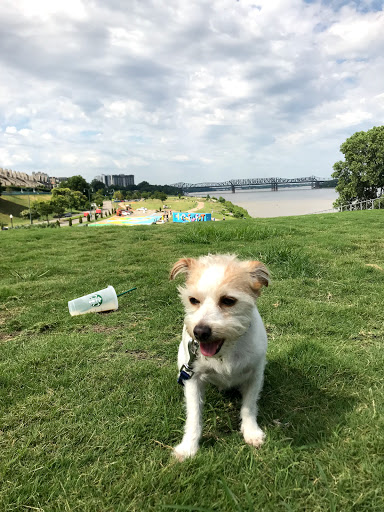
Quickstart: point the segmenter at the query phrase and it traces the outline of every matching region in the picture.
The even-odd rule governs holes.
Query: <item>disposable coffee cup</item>
[[[69,311],[72,316],[82,315],[83,314],[100,312],[114,310],[118,310],[118,301],[116,292],[113,286],[109,286],[106,288],[101,290],[73,300],[68,302]]]

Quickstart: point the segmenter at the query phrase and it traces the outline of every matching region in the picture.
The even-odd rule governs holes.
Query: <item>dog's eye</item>
[[[238,300],[232,297],[222,297],[220,300],[220,304],[226,306],[230,307],[235,305],[237,301]]]
[[[189,300],[192,305],[195,305],[200,304],[200,301],[193,297],[190,297]]]

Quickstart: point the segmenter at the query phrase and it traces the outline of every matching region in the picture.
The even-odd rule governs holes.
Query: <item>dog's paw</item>
[[[175,458],[180,462],[184,461],[185,459],[193,457],[197,452],[198,448],[199,447],[192,446],[189,444],[183,443],[181,443],[174,448],[172,453]]]
[[[263,443],[265,439],[265,433],[257,426],[250,429],[242,429],[243,436],[246,443],[257,448],[261,446]]]

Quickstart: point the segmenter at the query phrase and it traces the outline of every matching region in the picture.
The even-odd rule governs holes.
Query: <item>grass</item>
[[[184,197],[180,198],[173,196],[169,196],[165,202],[157,199],[149,199],[138,201],[138,202],[126,200],[122,202],[126,204],[131,204],[133,210],[144,206],[149,209],[154,209],[159,210],[165,204],[173,210],[178,211],[186,211],[196,207],[197,205],[197,199],[193,197]]]
[[[235,220],[231,214],[225,213],[226,209],[223,204],[215,200],[207,199],[204,197],[193,197],[187,196],[179,198],[177,197],[171,196],[167,198],[165,203],[172,210],[176,212],[186,212],[198,207],[199,203],[203,203],[203,207],[196,210],[201,213],[211,213],[213,217],[217,218],[221,220],[225,216],[227,220]],[[129,203],[134,210],[143,206],[147,207],[149,209],[155,209],[159,210],[163,206],[163,202],[159,200],[149,199],[136,202],[123,201],[123,203]]]
[[[383,357],[384,215],[381,210],[206,224],[119,227],[106,227],[102,231],[83,228],[44,230],[15,230],[0,233],[0,401],[0,510],[141,511],[183,510],[196,511],[380,511],[384,510]],[[206,401],[203,439],[197,457],[180,465],[171,458],[170,448],[181,439],[184,417],[182,390],[176,383],[176,358],[183,314],[174,283],[167,280],[172,263],[182,256],[197,256],[211,252],[235,252],[243,258],[259,258],[269,266],[273,284],[261,295],[258,305],[269,334],[269,353],[259,418],[268,440],[259,451],[245,445],[238,431],[240,398],[236,392],[221,393],[209,387]],[[118,293],[136,285],[137,290],[121,298],[118,312],[70,317],[66,301],[113,284]]]
[[[13,216],[13,224],[16,225],[29,223],[29,219],[25,219],[20,216],[22,211],[28,209],[30,199],[31,207],[34,201],[46,201],[51,200],[51,194],[37,194],[35,195],[31,194],[28,200],[28,194],[21,194],[19,195],[4,195],[0,196],[0,223],[6,224],[11,228],[11,222],[9,216],[11,213]]]

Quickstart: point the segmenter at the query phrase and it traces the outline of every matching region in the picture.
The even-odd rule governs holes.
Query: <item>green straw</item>
[[[136,289],[137,289],[137,287],[133,287],[135,288],[132,288],[128,290],[117,295],[117,297],[119,297],[123,295]]]

